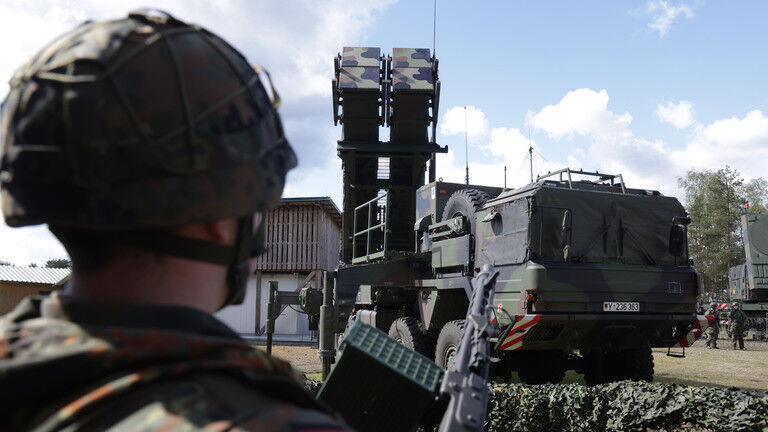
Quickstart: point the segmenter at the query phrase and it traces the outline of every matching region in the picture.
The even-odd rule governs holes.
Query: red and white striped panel
[[[720,303],[722,304],[718,304],[717,309],[721,310],[729,308],[728,307],[728,303]]]
[[[712,316],[697,315],[697,320],[692,330],[679,342],[673,347],[690,347],[697,339],[701,337],[703,333],[714,321],[714,317]]]
[[[540,315],[516,315],[515,317],[516,321],[506,336],[500,348],[502,350],[518,350],[522,348],[523,344],[523,340],[528,330],[540,322]]]

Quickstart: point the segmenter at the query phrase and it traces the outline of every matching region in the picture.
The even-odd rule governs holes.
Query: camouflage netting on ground
[[[503,384],[491,384],[492,392],[485,429],[489,432],[515,431],[546,432],[556,430],[581,431],[664,431],[679,430],[702,431],[759,431],[768,432],[768,393],[753,392],[734,389],[625,381],[592,387],[575,384],[541,385]],[[320,388],[320,382],[305,380],[308,389],[314,393]]]
[[[590,431],[598,430],[617,431],[674,430],[680,429],[722,431],[768,431],[768,393],[749,392],[741,390],[626,381],[591,387],[575,384],[528,386],[517,384],[494,384],[486,427],[486,431],[544,431],[557,430]]]

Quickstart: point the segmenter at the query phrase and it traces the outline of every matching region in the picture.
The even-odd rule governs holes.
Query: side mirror
[[[682,225],[675,224],[671,226],[669,238],[669,253],[673,256],[679,257],[683,255],[685,251],[686,242],[685,227]]]

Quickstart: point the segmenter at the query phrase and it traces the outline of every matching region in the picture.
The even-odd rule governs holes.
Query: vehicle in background
[[[745,263],[729,268],[729,293],[731,297],[731,304],[737,301],[748,318],[745,327],[747,334],[751,334],[752,338],[760,340],[768,338],[768,332],[766,328],[768,323],[768,213],[749,213],[741,216],[741,231],[744,248]]]

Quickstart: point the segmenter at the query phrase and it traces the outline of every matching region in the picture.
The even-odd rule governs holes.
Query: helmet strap
[[[234,245],[225,245],[217,243],[183,236],[166,231],[150,231],[134,232],[127,236],[125,243],[130,244],[138,248],[162,254],[183,258],[228,266],[226,280],[228,288],[227,298],[221,307],[229,305],[241,304],[245,297],[245,292],[250,271],[250,259],[259,255],[265,251],[265,223],[261,224],[255,234],[253,227],[253,215],[238,218],[236,238]]]
[[[222,307],[229,305],[240,304],[244,301],[247,282],[250,274],[250,258],[261,253],[258,243],[258,233],[253,233],[253,216],[238,218],[238,224],[236,241],[233,248],[235,253],[232,260],[229,264],[227,276],[227,284],[229,288],[229,293]],[[263,224],[258,228],[262,232]]]

